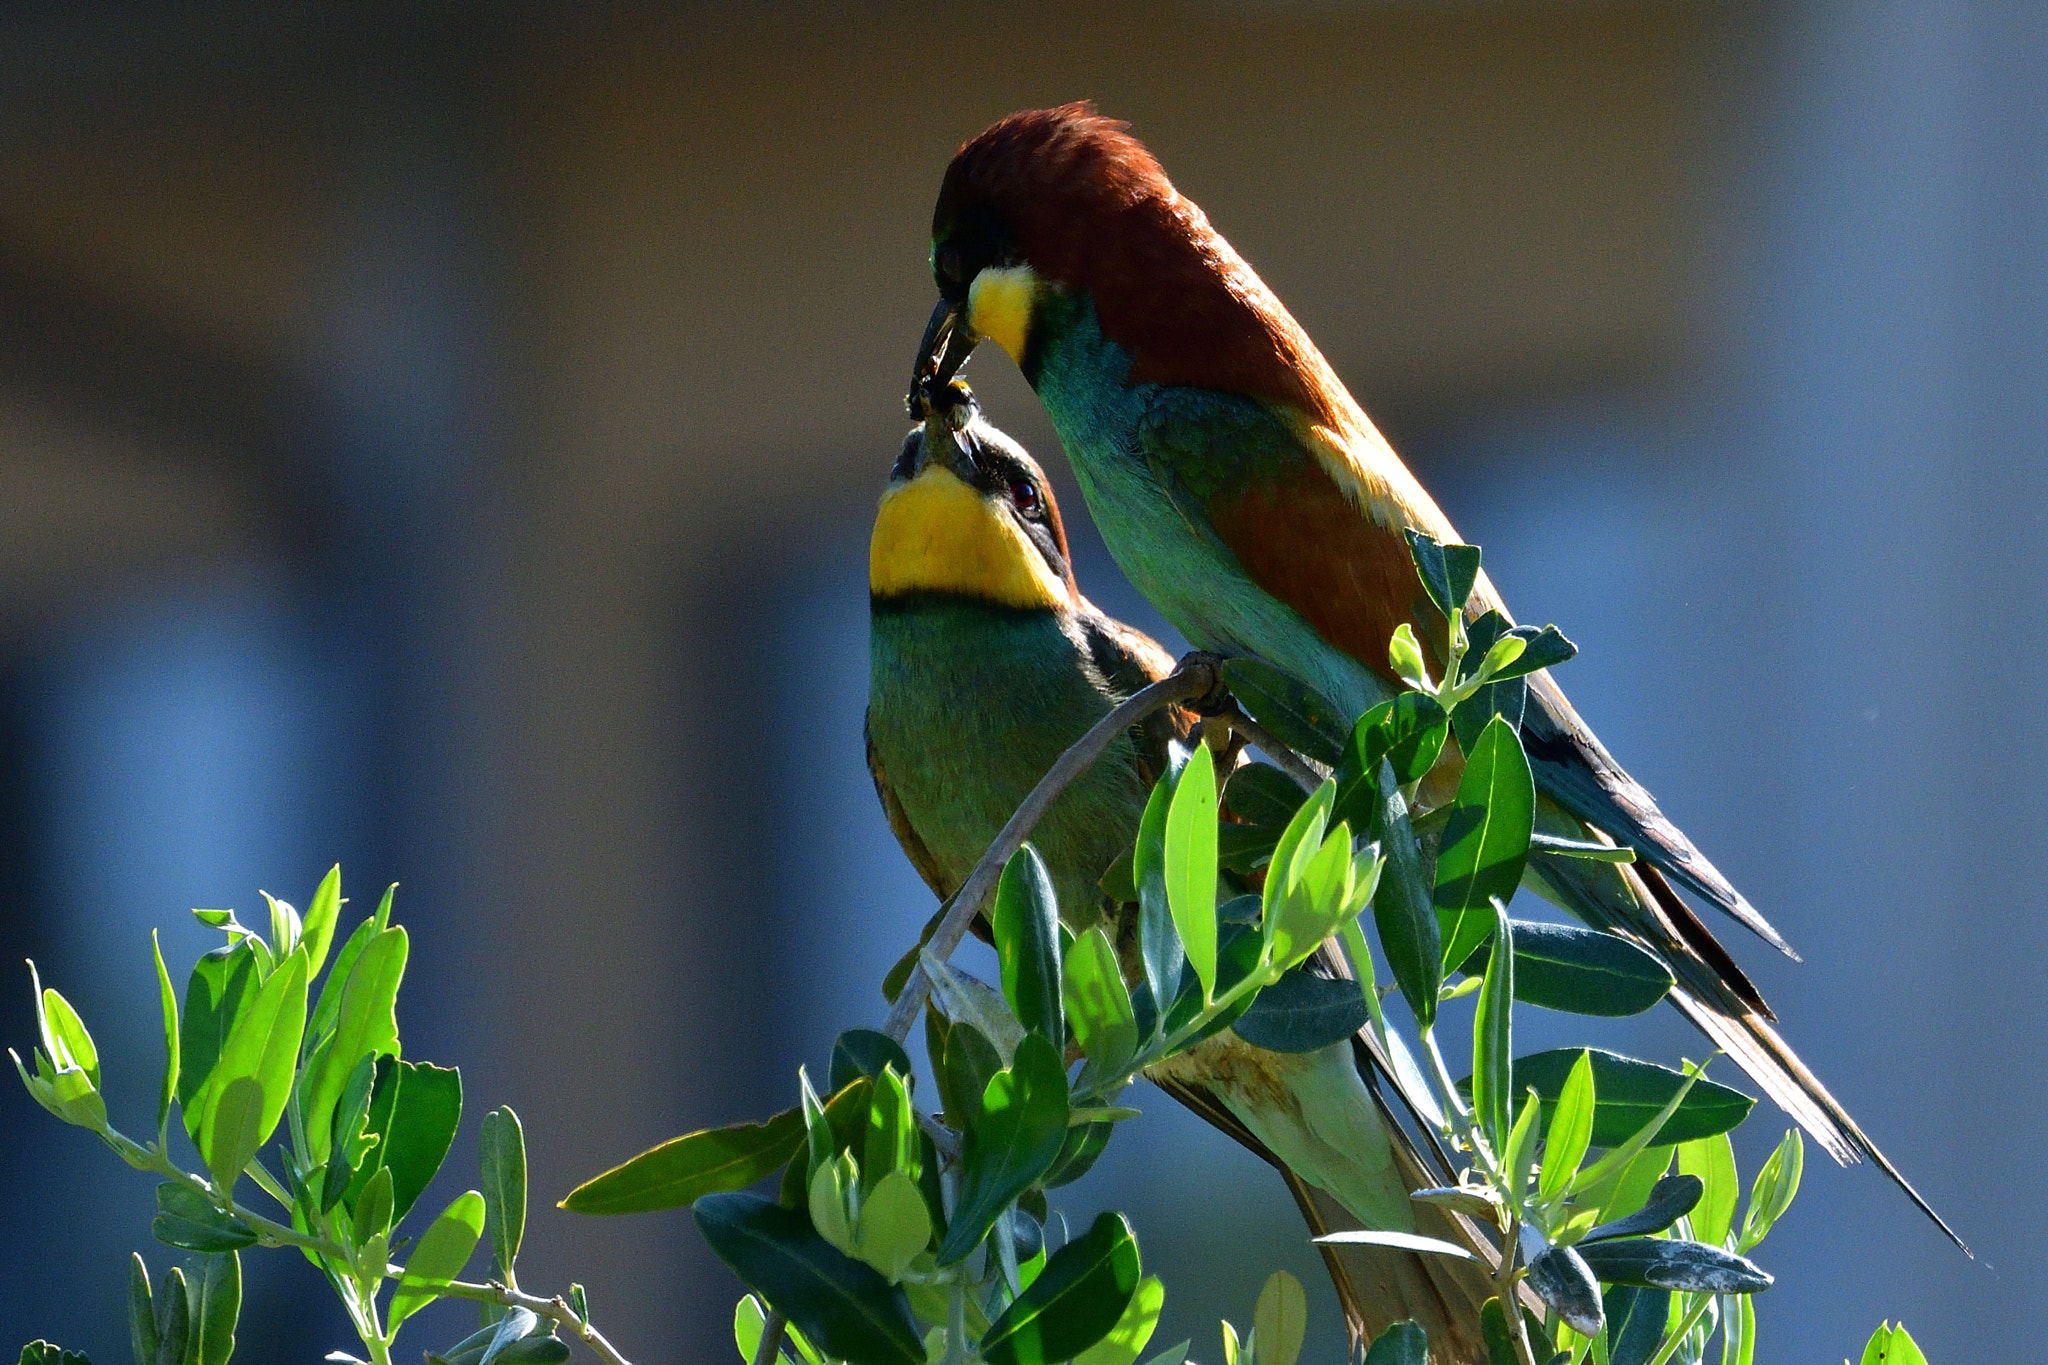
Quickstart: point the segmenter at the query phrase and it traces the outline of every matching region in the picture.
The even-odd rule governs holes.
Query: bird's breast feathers
[[[1060,609],[1070,605],[1069,589],[1016,524],[981,494],[936,465],[908,481],[893,485],[883,493],[870,546],[870,590],[880,599],[918,592],[953,593],[1017,609]]]

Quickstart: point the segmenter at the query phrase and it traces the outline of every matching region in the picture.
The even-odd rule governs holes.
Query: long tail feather
[[[1678,982],[1671,1001],[1790,1117],[1841,1165],[1868,1157],[1967,1255],[1969,1247],[1911,1184],[1776,1031],[1758,992],[1655,869],[1538,855],[1529,864],[1537,890],[1590,925],[1629,936],[1664,961]]]
[[[1539,789],[1573,814],[1616,840],[1796,961],[1800,955],[1711,862],[1658,808],[1653,797],[1613,759],[1545,672],[1531,676],[1522,734]]]

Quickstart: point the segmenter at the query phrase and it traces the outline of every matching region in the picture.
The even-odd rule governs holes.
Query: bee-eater
[[[907,438],[878,509],[870,550],[871,676],[866,745],[874,783],[896,838],[936,895],[949,897],[1057,757],[1122,700],[1173,670],[1174,659],[1150,637],[1101,613],[1078,591],[1053,490],[1029,456],[977,416],[961,425],[936,416]],[[1347,1043],[1300,1055],[1258,1050],[1227,1031],[1153,1069],[1151,1079],[1280,1169],[1315,1235],[1357,1225],[1426,1234],[1484,1248],[1454,1216],[1409,1200],[1410,1191],[1447,1181],[1449,1170],[1417,1148],[1369,1083],[1371,1062]],[[1191,741],[1197,722],[1190,712],[1172,707],[1128,732],[1053,804],[1031,835],[1052,876],[1064,918],[1083,929],[1106,911],[1128,947],[1129,916],[1100,890],[1101,875],[1133,844],[1151,785],[1167,770],[1169,743]],[[1427,1329],[1436,1365],[1484,1362],[1478,1311],[1492,1291],[1486,1272],[1472,1263],[1372,1247],[1323,1248],[1354,1339],[1412,1317]],[[1143,980],[1133,958],[1126,977]]]
[[[930,265],[941,296],[920,349],[914,386],[947,382],[982,338],[1010,354],[1049,412],[1105,544],[1131,581],[1198,649],[1257,655],[1298,677],[1356,716],[1400,687],[1388,658],[1390,636],[1405,623],[1425,642],[1441,638],[1402,533],[1413,528],[1445,543],[1460,540],[1449,521],[1390,447],[1286,308],[1122,124],[1078,104],[1010,115],[964,144],[947,168],[933,218]],[[1579,839],[1604,835],[1639,855],[1633,866],[1536,855],[1528,866],[1534,889],[1597,927],[1622,930],[1664,958],[1680,984],[1673,1002],[1840,1162],[1865,1153],[1940,1221],[1774,1029],[1763,998],[1675,890],[1674,882],[1790,954],[1783,939],[1612,758],[1546,674],[1532,674],[1521,732],[1541,796],[1538,829]],[[1468,611],[1506,608],[1482,574]]]

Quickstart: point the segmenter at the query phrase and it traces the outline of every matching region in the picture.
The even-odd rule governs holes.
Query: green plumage
[[[871,614],[871,685],[868,727],[871,765],[894,824],[899,814],[926,852],[919,869],[942,897],[958,886],[1013,812],[1061,753],[1126,696],[1152,680],[1142,661],[1086,614],[1011,609],[952,595],[917,593],[875,602]],[[1053,876],[1063,915],[1070,925],[1091,923],[1102,905],[1099,877],[1132,843],[1147,791],[1160,768],[1164,752],[1144,753],[1127,734],[1059,797],[1032,835]]]

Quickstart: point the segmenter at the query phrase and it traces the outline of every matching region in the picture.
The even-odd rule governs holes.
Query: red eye
[[[1009,485],[1009,494],[1019,513],[1027,518],[1036,518],[1042,511],[1042,498],[1036,487],[1027,480],[1014,480]]]

